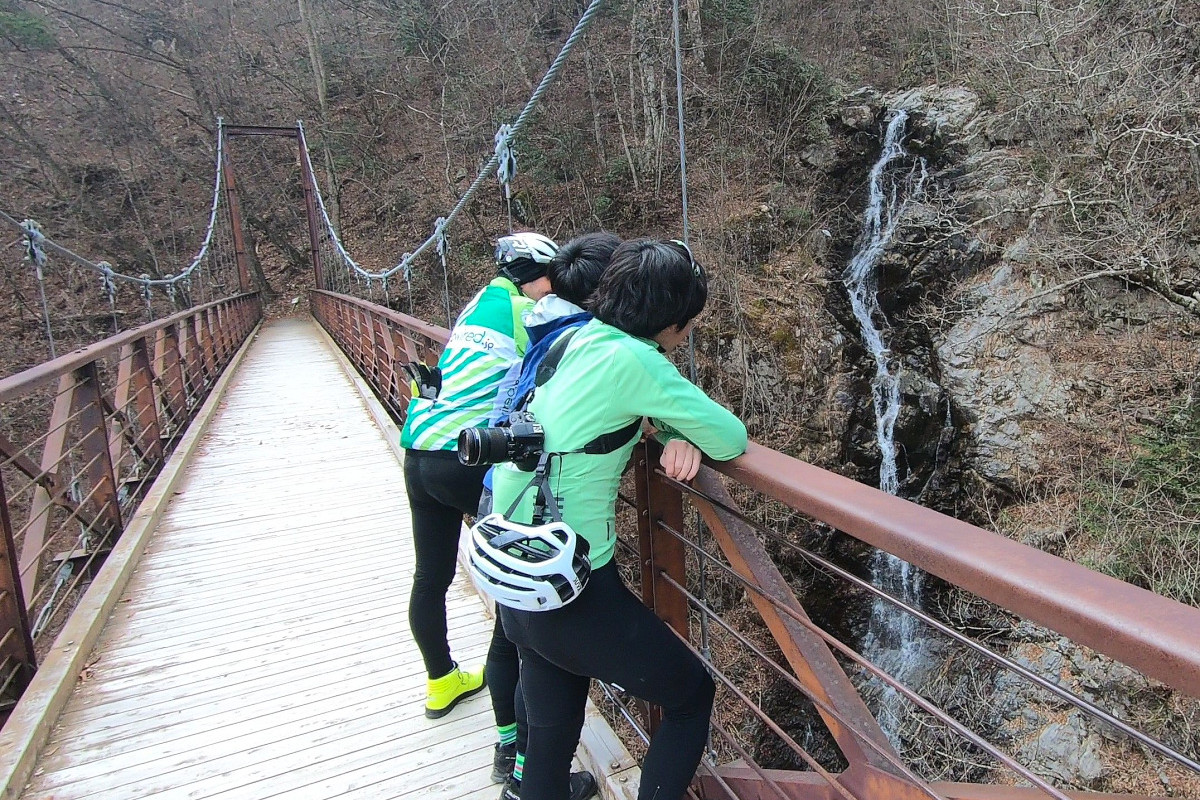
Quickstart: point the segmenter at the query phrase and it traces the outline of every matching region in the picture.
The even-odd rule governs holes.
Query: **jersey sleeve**
[[[638,354],[636,382],[630,385],[629,391],[620,392],[617,402],[630,414],[647,416],[666,438],[682,438],[696,446],[706,455],[716,460],[729,460],[745,452],[748,440],[745,426],[733,413],[709,397],[698,387],[682,376],[673,364],[660,353]]]

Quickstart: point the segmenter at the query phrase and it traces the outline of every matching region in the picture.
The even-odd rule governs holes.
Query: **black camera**
[[[515,412],[511,415],[509,425],[489,428],[466,428],[460,431],[458,439],[458,456],[461,464],[473,466],[513,461],[521,470],[530,471],[534,470],[543,451],[544,439],[543,428],[529,412]]]

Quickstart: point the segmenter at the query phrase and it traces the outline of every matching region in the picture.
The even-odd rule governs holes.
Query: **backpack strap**
[[[535,388],[543,385],[550,380],[556,372],[560,362],[565,354],[569,342],[582,326],[578,326],[570,329],[560,335],[544,356],[536,371],[534,384]]]
[[[586,454],[607,454],[616,451],[628,443],[633,436],[639,433],[641,426],[641,419],[636,419],[628,425],[618,430],[598,436],[583,446],[582,452]]]
[[[572,328],[561,335],[549,349],[535,372],[535,384],[533,389],[525,395],[518,407],[526,408],[531,401],[535,390],[550,380],[556,372],[572,338],[583,326]],[[642,420],[638,419],[616,431],[600,435],[587,443],[578,451],[587,454],[608,454],[622,448],[640,429]]]

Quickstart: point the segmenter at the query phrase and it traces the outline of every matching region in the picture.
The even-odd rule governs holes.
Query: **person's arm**
[[[673,439],[685,439],[711,458],[718,460],[729,460],[745,452],[748,440],[744,424],[734,415],[681,375],[677,369],[662,354],[646,351],[637,355],[640,374],[632,375],[627,391],[619,392],[618,401],[624,411],[649,418],[658,431],[657,438],[668,443]]]

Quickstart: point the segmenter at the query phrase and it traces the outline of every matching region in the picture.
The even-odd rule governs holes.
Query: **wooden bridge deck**
[[[362,800],[369,798],[494,798],[500,791],[489,779],[495,730],[486,691],[440,721],[423,718],[424,672],[405,617],[413,556],[401,465],[312,321],[305,319],[268,324],[254,342],[104,632],[43,752],[23,797],[29,800],[81,798],[279,798]],[[450,593],[451,641],[455,655],[470,664],[484,658],[491,627],[478,598],[460,576]]]

